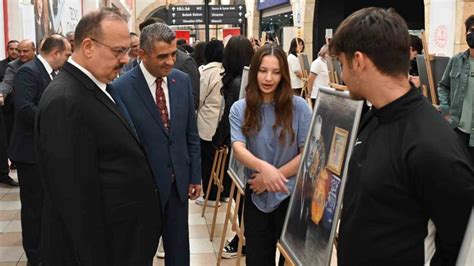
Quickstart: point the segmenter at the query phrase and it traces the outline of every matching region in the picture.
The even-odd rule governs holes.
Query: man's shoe
[[[222,254],[222,258],[229,259],[233,259],[237,257],[238,251],[238,242],[237,238],[233,237],[235,238],[231,240],[233,241],[228,242],[224,248]],[[245,246],[242,246],[242,250],[241,255],[244,256],[245,256]]]
[[[197,199],[196,199],[195,203],[200,206],[203,206],[205,202],[205,198],[201,196]],[[216,201],[214,200],[208,200],[207,202],[207,206],[210,207],[215,207],[215,205]],[[219,201],[218,206],[222,205],[221,204]]]
[[[161,237],[159,242],[158,249],[156,256],[158,258],[163,259],[165,257],[165,253],[163,245],[163,241]]]
[[[18,187],[19,185],[19,183],[11,178],[10,176],[5,176],[7,177],[4,177],[0,179],[0,183],[3,184],[13,187]]]

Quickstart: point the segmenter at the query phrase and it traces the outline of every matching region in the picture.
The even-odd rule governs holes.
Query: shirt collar
[[[420,90],[412,86],[410,90],[404,95],[390,103],[379,109],[374,108],[373,110],[374,116],[378,117],[380,122],[390,122],[398,119],[405,116],[410,113],[413,109],[417,108],[422,104],[425,99]]]
[[[149,72],[144,65],[143,62],[140,62],[139,66],[144,76],[148,86],[149,87],[153,86],[156,81],[157,77],[154,76],[150,73]],[[166,86],[167,84],[167,77],[162,77],[162,81]]]
[[[102,82],[95,78],[95,76],[90,72],[82,66],[73,60],[71,56],[68,60],[68,62],[80,70],[92,80],[102,91],[105,91],[106,89],[107,84]]]
[[[47,62],[45,58],[40,55],[38,55],[37,58],[38,58],[45,68],[48,74],[51,78],[51,72],[52,74],[53,70],[49,63]]]

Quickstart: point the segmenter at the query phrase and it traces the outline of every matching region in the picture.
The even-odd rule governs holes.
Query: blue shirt
[[[300,148],[304,147],[304,145],[311,121],[311,111],[305,100],[301,97],[293,96],[293,112],[292,127],[294,131],[296,139],[292,142],[288,133],[284,144],[279,142],[279,136],[281,131],[280,127],[273,129],[276,120],[274,107],[274,103],[264,103],[261,107],[261,128],[258,133],[248,138],[243,134],[241,129],[244,122],[244,116],[246,105],[245,99],[235,102],[230,111],[229,117],[231,130],[231,142],[239,141],[245,143],[248,150],[256,157],[269,163],[277,168],[281,167],[290,161],[300,153]],[[264,192],[259,194],[252,193],[251,197],[253,202],[260,211],[268,213],[276,209],[282,201],[286,199],[290,194],[278,192]],[[295,185],[295,176],[291,176],[286,184],[288,191],[292,192]],[[246,168],[244,172],[246,182],[254,171]]]

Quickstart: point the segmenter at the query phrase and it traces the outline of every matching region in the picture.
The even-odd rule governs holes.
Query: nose
[[[168,55],[168,57],[166,59],[166,64],[169,65],[173,65],[174,63],[174,57],[172,55]]]
[[[266,71],[265,78],[266,81],[271,81],[272,79],[272,74],[269,70],[267,73]]]

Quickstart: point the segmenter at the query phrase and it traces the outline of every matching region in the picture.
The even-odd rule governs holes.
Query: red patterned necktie
[[[159,113],[160,111],[160,116],[163,124],[168,131],[169,129],[169,119],[167,105],[165,95],[162,87],[162,83],[163,79],[159,78],[157,79],[156,80],[156,103]]]

